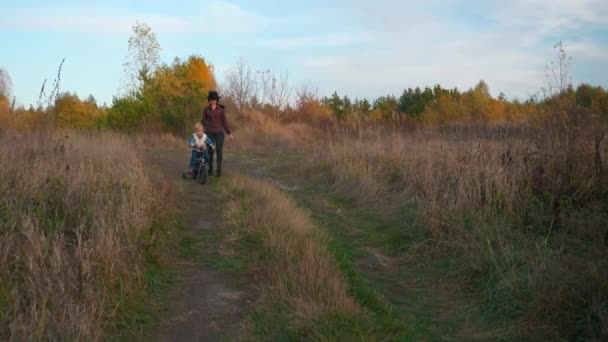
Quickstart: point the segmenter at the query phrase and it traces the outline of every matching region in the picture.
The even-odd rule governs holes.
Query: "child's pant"
[[[199,152],[195,150],[192,150],[191,152],[191,156],[189,166],[190,169],[194,169],[196,165],[196,163],[197,157]]]
[[[189,166],[190,169],[194,169],[196,167],[196,163],[198,156],[199,158],[199,153],[203,155],[204,160],[208,163],[209,163],[209,155],[208,151],[205,151],[201,152],[196,150],[192,150],[191,155]]]

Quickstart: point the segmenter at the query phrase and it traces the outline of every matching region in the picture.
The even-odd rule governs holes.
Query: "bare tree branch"
[[[239,110],[246,108],[251,105],[251,101],[255,96],[257,92],[257,86],[255,76],[251,68],[247,66],[243,58],[240,58],[233,67],[227,70],[225,74],[226,80],[225,90],[226,95],[233,99]]]
[[[3,68],[0,67],[0,96],[6,97],[7,99],[10,98],[12,91],[12,80],[7,70]]]
[[[556,56],[555,60],[545,67],[545,72],[546,86],[543,90],[544,96],[551,96],[565,93],[571,83],[571,78],[569,73],[569,69],[572,58],[568,56],[566,50],[567,46],[561,41],[554,45],[556,51]]]
[[[129,47],[128,53],[123,64],[123,68],[126,78],[126,87],[128,92],[134,93],[140,90],[160,64],[160,53],[162,50],[155,34],[150,26],[144,23],[137,22],[133,27],[133,34],[129,39],[128,43]]]

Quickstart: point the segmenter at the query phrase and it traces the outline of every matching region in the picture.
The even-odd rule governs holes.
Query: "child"
[[[188,172],[189,173],[193,173],[194,167],[196,166],[196,162],[198,154],[199,153],[206,151],[208,147],[215,149],[215,145],[211,139],[204,133],[204,127],[202,123],[199,122],[195,124],[195,131],[189,140],[188,145],[192,149]]]

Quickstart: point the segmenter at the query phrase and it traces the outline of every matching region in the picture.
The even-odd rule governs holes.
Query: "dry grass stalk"
[[[144,162],[128,139],[119,135],[109,134],[83,135],[77,134],[61,137],[36,131],[26,134],[5,131],[0,134],[0,299],[0,340],[101,340],[105,329],[128,296],[142,289],[143,253],[150,241],[151,231],[163,210],[162,198],[167,191],[151,180]]]
[[[261,235],[267,248],[272,252],[271,278],[268,287],[264,289],[263,299],[286,304],[293,307],[298,320],[302,324],[309,323],[327,313],[349,313],[358,311],[358,307],[352,298],[347,293],[348,285],[327,248],[327,238],[316,229],[307,213],[301,209],[287,196],[268,183],[243,176],[230,177],[227,187],[232,195],[232,199],[226,215],[228,222],[238,229],[245,229]]]

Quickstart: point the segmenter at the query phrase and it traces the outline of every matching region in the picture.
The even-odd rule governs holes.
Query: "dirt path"
[[[209,341],[228,340],[239,332],[241,321],[245,307],[244,292],[237,289],[231,280],[229,275],[222,274],[214,270],[196,257],[181,259],[175,256],[178,280],[169,294],[170,319],[166,324],[161,341]],[[193,237],[203,236],[206,230],[221,229],[221,220],[219,210],[210,207],[214,203],[218,203],[218,195],[211,191],[209,186],[201,186],[193,182],[183,181],[180,186],[179,205],[184,217],[183,223],[188,235]],[[169,152],[163,152],[153,157],[153,161],[158,164],[166,177],[178,178],[183,170],[187,157],[187,153]],[[211,182],[218,180],[212,178]]]

